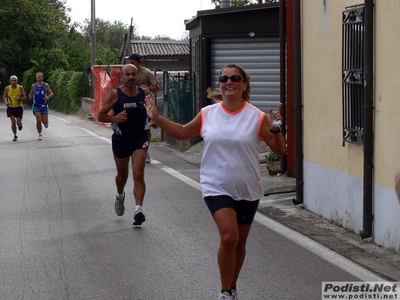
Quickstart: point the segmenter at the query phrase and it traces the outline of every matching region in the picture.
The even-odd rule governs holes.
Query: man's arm
[[[150,70],[147,70],[147,88],[151,93],[155,93],[159,91],[160,89],[158,80]]]
[[[29,95],[28,94],[29,99],[32,99],[33,98],[34,86],[36,84],[32,84],[31,87],[31,89]]]
[[[46,83],[45,86],[47,93],[47,99],[44,99],[48,101],[49,100],[53,97],[53,93],[51,88],[50,87],[48,83]]]
[[[20,99],[18,100],[26,100],[26,94],[22,85],[19,86],[20,90]]]
[[[109,113],[115,104],[118,99],[118,94],[116,90],[115,89],[111,91],[110,91],[105,100],[104,101],[103,105],[98,114],[98,121],[107,123],[114,122],[125,122],[127,119],[127,114],[126,110],[116,115],[113,115],[109,114]]]
[[[150,85],[149,88],[148,88],[150,92],[155,93],[159,91],[160,90],[159,85],[157,80],[157,83],[154,85]]]
[[[7,105],[8,90],[8,85],[4,90],[3,96],[3,100],[6,105]]]

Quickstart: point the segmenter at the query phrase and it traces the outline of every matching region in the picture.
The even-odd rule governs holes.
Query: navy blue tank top
[[[114,121],[112,124],[112,128],[116,134],[128,137],[132,137],[137,135],[141,135],[145,133],[146,129],[148,129],[148,122],[149,122],[146,110],[144,106],[145,92],[141,87],[138,87],[138,94],[133,97],[128,96],[118,87],[116,90],[118,94],[118,99],[114,106],[112,110],[114,115],[126,110],[128,117],[127,121],[119,123]]]

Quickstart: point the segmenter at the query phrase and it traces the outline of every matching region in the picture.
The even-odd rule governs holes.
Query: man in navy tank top
[[[112,149],[117,170],[117,174],[115,178],[117,192],[114,209],[117,215],[122,216],[125,211],[124,201],[125,199],[125,193],[124,189],[129,175],[129,163],[131,159],[133,175],[134,187],[133,192],[136,204],[133,225],[140,225],[146,220],[142,208],[146,187],[144,179],[144,172],[148,147],[148,131],[149,121],[146,110],[144,106],[144,101],[146,96],[144,91],[138,84],[138,70],[133,64],[127,64],[122,67],[121,71],[123,84],[110,92],[104,101],[103,105],[98,114],[98,121],[108,123],[112,123],[112,128],[114,132],[112,136]]]

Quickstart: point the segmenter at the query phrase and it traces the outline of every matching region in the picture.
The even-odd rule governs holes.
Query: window
[[[342,35],[342,87],[343,141],[343,147],[346,142],[359,144],[363,144],[364,126],[364,6],[353,6],[348,8],[343,12]]]

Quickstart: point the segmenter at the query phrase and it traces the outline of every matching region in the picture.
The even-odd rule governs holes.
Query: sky
[[[210,0],[119,0],[95,0],[95,18],[111,22],[120,21],[128,26],[132,23],[135,27],[135,32],[139,35],[149,36],[153,38],[158,35],[165,36],[179,40],[183,37],[186,31],[184,21],[190,19],[197,14],[197,11],[202,10],[214,9],[214,6]],[[92,0],[67,0],[65,5],[71,9],[69,15],[73,22],[77,22],[82,23],[84,19],[91,19],[91,6]]]

